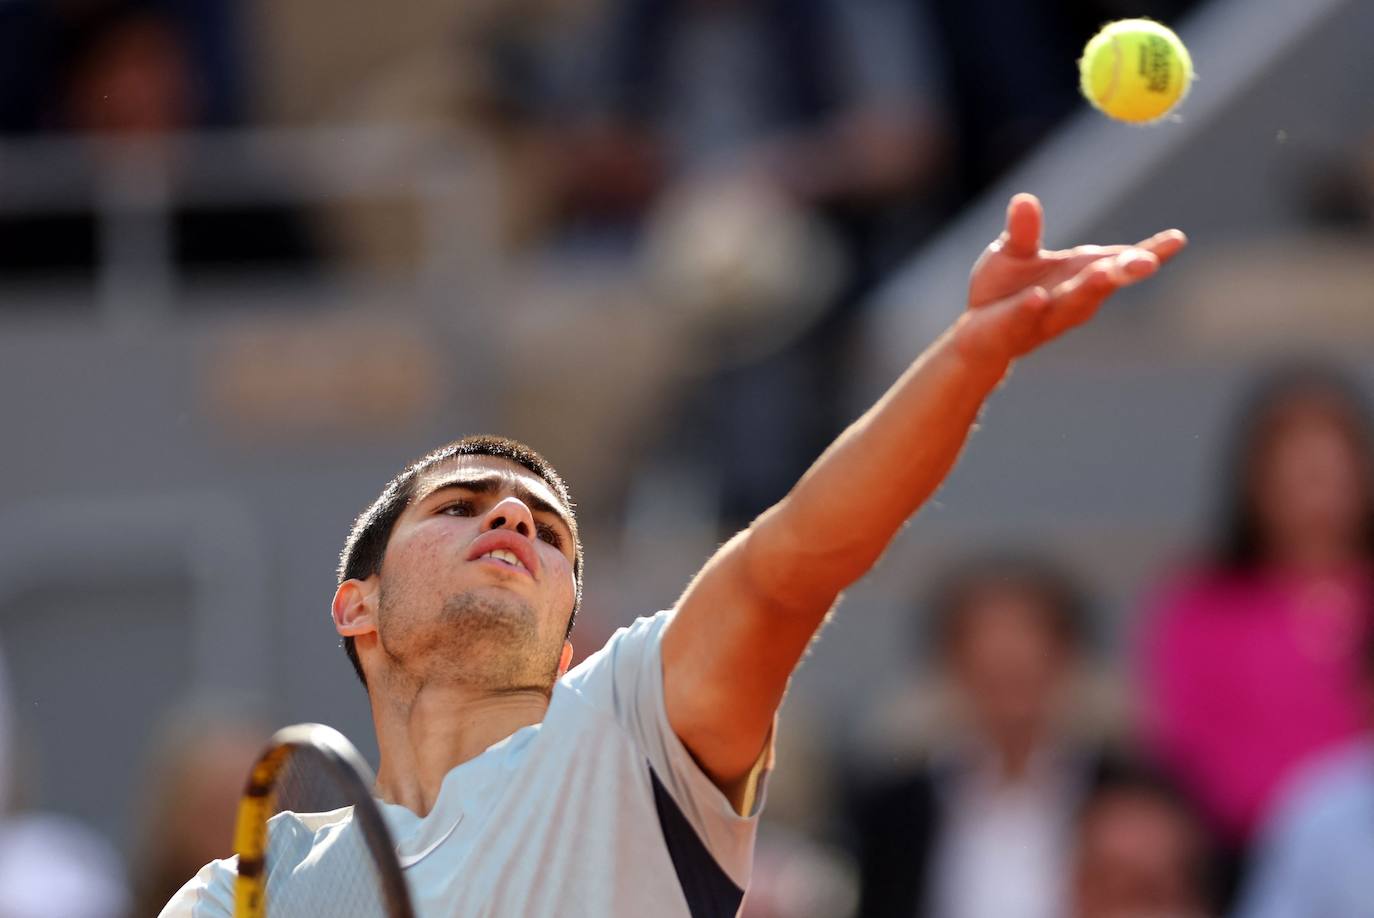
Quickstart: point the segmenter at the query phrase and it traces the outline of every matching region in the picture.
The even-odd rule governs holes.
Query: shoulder
[[[160,913],[159,918],[231,918],[234,910],[234,882],[237,875],[237,855],[231,858],[212,861],[204,867],[174,895]]]
[[[672,616],[671,609],[638,618],[629,625],[619,628],[607,641],[605,645],[568,672],[560,681],[561,686],[576,692],[581,692],[603,672],[618,669],[656,657],[663,630]]]
[[[1193,564],[1177,567],[1168,573],[1146,593],[1146,604],[1158,614],[1186,612],[1201,607],[1209,607],[1217,598],[1231,592],[1234,588],[1237,577],[1211,565]]]
[[[1172,645],[1179,641],[1190,642],[1202,634],[1213,634],[1218,627],[1228,634],[1237,620],[1232,611],[1245,611],[1244,621],[1247,628],[1255,627],[1259,619],[1253,614],[1262,606],[1263,596],[1255,591],[1260,588],[1253,578],[1212,567],[1201,566],[1177,570],[1146,593],[1142,605],[1143,615],[1139,623],[1141,644],[1147,649],[1162,650],[1161,644]]]
[[[602,647],[570,672],[570,676],[582,669],[594,666],[598,659],[625,650],[644,646],[657,640],[674,613],[670,609],[639,617],[628,625],[618,628]]]
[[[1356,821],[1363,823],[1374,806],[1374,740],[1364,739],[1321,756],[1301,768],[1280,790],[1271,820],[1273,825],[1289,832],[1296,831],[1324,836],[1344,823]]]

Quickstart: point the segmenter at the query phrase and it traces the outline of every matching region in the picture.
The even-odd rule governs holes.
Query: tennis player
[[[581,594],[581,549],[572,502],[559,475],[529,448],[498,438],[469,438],[439,449],[408,467],[359,518],[343,552],[332,618],[368,690],[380,751],[376,788],[420,917],[553,918],[557,916],[733,916],[747,886],[775,718],[794,668],[840,594],[874,564],[890,540],[947,475],[985,400],[1016,359],[1087,320],[1113,291],[1151,275],[1186,243],[1174,229],[1136,245],[1043,251],[1041,203],[1025,193],[1010,200],[1005,230],[973,267],[967,311],[821,456],[786,497],[718,550],[671,609],[636,621],[572,671],[568,637]],[[278,816],[271,829],[297,841],[269,870],[291,872],[290,883],[331,882],[321,865],[348,815],[322,818]],[[163,918],[229,918],[236,859],[207,864],[167,905]]]

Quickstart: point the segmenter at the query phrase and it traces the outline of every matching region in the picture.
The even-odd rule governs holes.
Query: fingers
[[[1085,245],[1053,253],[1050,257],[1057,263],[1058,271],[1076,274],[1097,260],[1110,256],[1117,256],[1132,250],[1143,250],[1154,254],[1162,266],[1186,246],[1188,237],[1181,231],[1174,228],[1157,234],[1134,245],[1113,245],[1109,246]]]
[[[1129,247],[1109,258],[1099,257],[1074,276],[1051,290],[1048,307],[1042,328],[1047,337],[1053,337],[1091,318],[1105,299],[1117,290],[1151,276],[1159,269],[1160,259],[1154,252],[1143,248]]]
[[[1165,263],[1185,247],[1188,243],[1188,239],[1185,233],[1178,229],[1168,229],[1138,243],[1136,247],[1154,253],[1161,264]]]
[[[1007,229],[976,266],[963,338],[974,350],[1017,357],[1089,320],[1113,292],[1149,277],[1186,246],[1187,237],[1178,230],[1163,231],[1134,246],[1084,246],[1057,252],[1038,251],[1041,214],[1039,203],[1032,195],[1017,195],[1008,207]],[[998,252],[1029,257],[1020,264],[1001,267],[1003,277],[980,297],[975,288],[980,283],[979,266],[996,261]],[[1019,280],[1020,291],[996,300],[995,287]]]
[[[1121,253],[1106,263],[1107,270],[1117,288],[1125,286],[1152,276],[1160,268],[1161,262],[1157,255],[1145,249],[1131,248]]]
[[[1003,250],[1014,257],[1030,257],[1039,253],[1043,220],[1043,212],[1040,202],[1033,194],[1019,193],[1011,198],[1007,208],[1006,225],[1001,241]]]

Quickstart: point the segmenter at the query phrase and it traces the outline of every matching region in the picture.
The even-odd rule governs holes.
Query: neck
[[[466,685],[423,685],[405,692],[378,691],[371,701],[380,753],[376,792],[382,800],[402,805],[423,817],[431,811],[445,775],[456,766],[476,757],[492,745],[523,727],[543,721],[549,702],[548,694],[537,689],[495,691]]]
[[[1280,542],[1275,545],[1274,557],[1282,568],[1303,574],[1320,575],[1348,569],[1357,559],[1358,555],[1345,539],[1325,539],[1307,538],[1286,543]]]
[[[1000,737],[994,742],[994,748],[997,752],[1003,781],[1010,783],[1018,782],[1025,777],[1032,757],[1036,748],[1036,736],[1033,732],[1028,731]]]

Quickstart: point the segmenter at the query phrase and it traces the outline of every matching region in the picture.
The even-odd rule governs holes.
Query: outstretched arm
[[[1148,276],[1184,246],[1186,239],[1177,229],[1163,232],[1135,246],[1086,246],[1056,252],[1040,249],[1042,215],[1039,200],[1024,193],[1010,200],[1005,230],[978,259],[971,276],[968,311],[903,374],[884,396],[834,441],[785,498],[720,549],[687,588],[663,637],[665,705],[671,726],[707,773],[727,792],[735,790],[757,760],[793,670],[838,595],[872,566],[896,532],[942,482],[958,455],[984,401],[1016,359],[1089,319],[1113,291]]]

